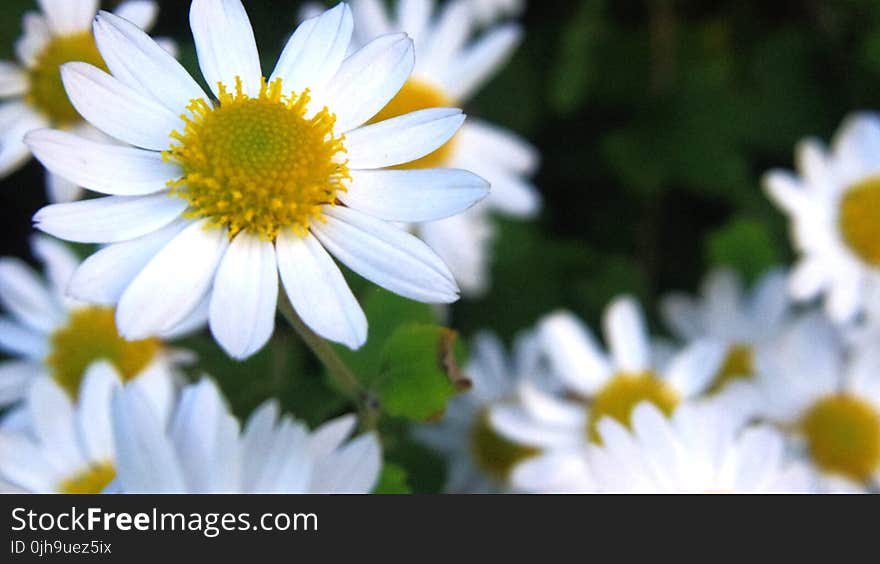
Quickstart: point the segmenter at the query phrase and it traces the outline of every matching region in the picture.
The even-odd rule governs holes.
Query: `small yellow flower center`
[[[489,421],[488,413],[484,411],[476,418],[471,431],[471,445],[472,455],[477,465],[488,475],[500,483],[504,483],[508,480],[510,473],[516,464],[539,453],[539,449],[519,445],[508,440],[493,429]]]
[[[873,176],[850,187],[840,202],[839,215],[839,226],[843,239],[854,254],[871,266],[880,267],[880,176]]]
[[[106,66],[90,31],[84,31],[79,33],[53,37],[36,59],[35,64],[28,70],[29,88],[26,101],[49,119],[54,126],[67,127],[77,123],[82,119],[70,102],[61,80],[60,65],[73,61],[82,61],[93,65],[106,71]]]
[[[178,163],[183,171],[183,177],[169,183],[172,194],[185,199],[190,204],[186,216],[194,218],[209,218],[211,226],[228,228],[231,238],[242,230],[266,240],[274,240],[282,229],[289,228],[304,236],[311,221],[323,219],[322,206],[336,203],[337,190],[346,190],[343,181],[350,178],[346,162],[341,157],[345,150],[342,137],[334,137],[335,116],[325,108],[308,118],[309,93],[283,95],[281,78],[268,84],[264,81],[258,97],[252,98],[242,91],[241,81],[237,77],[235,92],[231,94],[221,83],[219,105],[213,106],[200,99],[191,101],[184,131],[170,133],[175,142],[163,155],[168,160]]]
[[[160,341],[154,338],[138,341],[126,341],[118,333],[112,308],[106,307],[88,306],[72,311],[66,325],[56,330],[50,337],[50,352],[45,361],[54,379],[72,398],[76,399],[86,370],[92,363],[102,360],[110,362],[117,370],[124,381],[128,381],[138,375],[155,357],[160,348]]]
[[[439,88],[429,83],[415,79],[409,79],[397,94],[369,123],[375,123],[416,111],[438,107],[451,107],[456,104]],[[454,151],[455,136],[443,146],[431,153],[417,160],[394,167],[396,169],[419,169],[448,167]]]
[[[855,480],[863,481],[871,477],[880,467],[880,414],[873,405],[857,397],[844,394],[839,394],[820,399],[808,410],[801,423],[802,429],[806,437],[811,456],[819,467],[830,473],[841,474]]]
[[[722,365],[714,377],[712,382],[708,390],[709,393],[717,393],[732,381],[739,379],[751,379],[754,374],[754,359],[752,349],[748,345],[734,344],[728,348],[727,354]]]
[[[605,417],[611,417],[627,427],[631,426],[631,416],[633,411],[638,404],[644,401],[652,403],[666,415],[671,415],[680,401],[679,395],[651,371],[639,373],[620,373],[612,377],[596,395],[590,410],[587,432],[591,440],[601,445],[601,438],[598,432],[598,423]]]
[[[66,494],[100,494],[110,483],[115,478],[116,472],[114,465],[109,462],[89,466],[89,468],[70,478],[63,481],[58,488],[60,492]]]

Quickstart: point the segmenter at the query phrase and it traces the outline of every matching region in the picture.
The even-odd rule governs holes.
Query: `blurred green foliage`
[[[814,1],[654,0],[546,0],[531,2],[524,19],[526,39],[508,66],[466,107],[467,112],[509,128],[532,140],[544,157],[535,182],[545,197],[545,209],[535,223],[498,219],[491,291],[482,299],[461,301],[450,309],[444,322],[466,338],[481,328],[491,328],[508,340],[552,309],[569,308],[594,324],[610,298],[625,291],[641,298],[652,315],[657,297],[672,289],[693,290],[709,267],[727,263],[752,279],[773,264],[791,260],[785,223],[760,191],[761,173],[775,166],[791,167],[793,143],[808,134],[827,139],[847,111],[877,108],[880,89],[880,3],[869,0]],[[392,414],[423,419],[441,410],[453,388],[436,363],[436,313],[432,308],[393,296],[349,275],[370,319],[370,341],[358,352],[337,349],[370,390],[379,391]],[[194,336],[179,344],[199,354],[190,376],[207,373],[217,378],[237,414],[244,416],[265,399],[277,397],[284,408],[314,425],[353,407],[334,390],[317,363],[290,331],[278,330],[268,348],[243,364],[225,357],[206,333]],[[410,440],[406,420],[390,416],[379,422],[387,458],[378,492],[439,491],[443,480],[439,457]],[[34,163],[0,183],[0,219],[6,228],[2,253],[29,257],[30,216],[45,202],[42,171]],[[253,21],[266,68],[270,68],[296,22],[300,2],[292,0],[244,0]],[[195,53],[187,24],[187,2],[164,0],[155,34],[177,39],[183,64],[198,77]],[[11,58],[22,14],[35,6],[34,0],[4,0],[0,5],[0,57]],[[410,388],[435,390],[416,402]]]

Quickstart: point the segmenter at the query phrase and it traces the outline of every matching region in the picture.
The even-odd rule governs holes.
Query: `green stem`
[[[324,365],[332,378],[342,391],[353,400],[360,402],[364,394],[361,386],[354,374],[328,342],[318,335],[307,326],[295,311],[286,296],[282,296],[279,305],[279,309],[285,318],[312,351]]]

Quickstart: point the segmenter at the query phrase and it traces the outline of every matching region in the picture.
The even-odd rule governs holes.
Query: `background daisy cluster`
[[[100,142],[107,136],[88,126],[56,123],[28,110],[16,66],[0,62],[0,216],[4,231],[0,252],[0,348],[0,488],[11,491],[113,491],[377,492],[875,492],[880,484],[880,118],[872,114],[880,81],[880,9],[875,2],[613,2],[597,0],[351,0],[354,50],[387,33],[406,32],[413,40],[415,63],[410,81],[436,85],[444,96],[431,105],[463,108],[468,117],[444,151],[439,166],[468,170],[492,185],[486,200],[453,217],[406,226],[447,264],[462,297],[454,304],[428,305],[397,296],[344,268],[343,273],[366,317],[370,333],[334,338],[333,350],[357,378],[356,393],[344,389],[281,318],[266,345],[237,355],[214,340],[201,311],[128,346],[99,310],[86,320],[68,290],[80,263],[99,247],[35,234],[32,218],[44,205],[95,197],[61,175],[49,173],[15,142],[24,131],[52,125]],[[195,77],[200,76],[197,49],[181,2],[128,0],[100,4],[145,29]],[[264,69],[272,69],[294,27],[337,3],[245,0]],[[64,6],[64,1],[5,0],[0,7],[0,59],[26,66],[39,50],[43,29],[33,13]],[[85,364],[77,352],[101,349],[108,358]],[[451,286],[437,290],[437,301],[453,301]]]

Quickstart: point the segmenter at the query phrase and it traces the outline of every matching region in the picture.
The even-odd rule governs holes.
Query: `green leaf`
[[[403,467],[387,461],[383,466],[379,481],[373,492],[377,494],[408,494],[413,492],[407,482],[407,472]]]
[[[470,388],[470,383],[459,371],[456,351],[457,333],[448,329],[432,325],[408,324],[397,329],[387,341],[382,352],[380,373],[374,389],[382,405],[383,411],[387,414],[419,421],[426,421],[445,411],[447,401],[460,390]]]
[[[770,231],[764,223],[752,218],[737,218],[710,235],[706,243],[706,249],[707,261],[714,266],[729,266],[736,269],[749,280],[753,281],[765,271],[781,261],[780,254]]]

